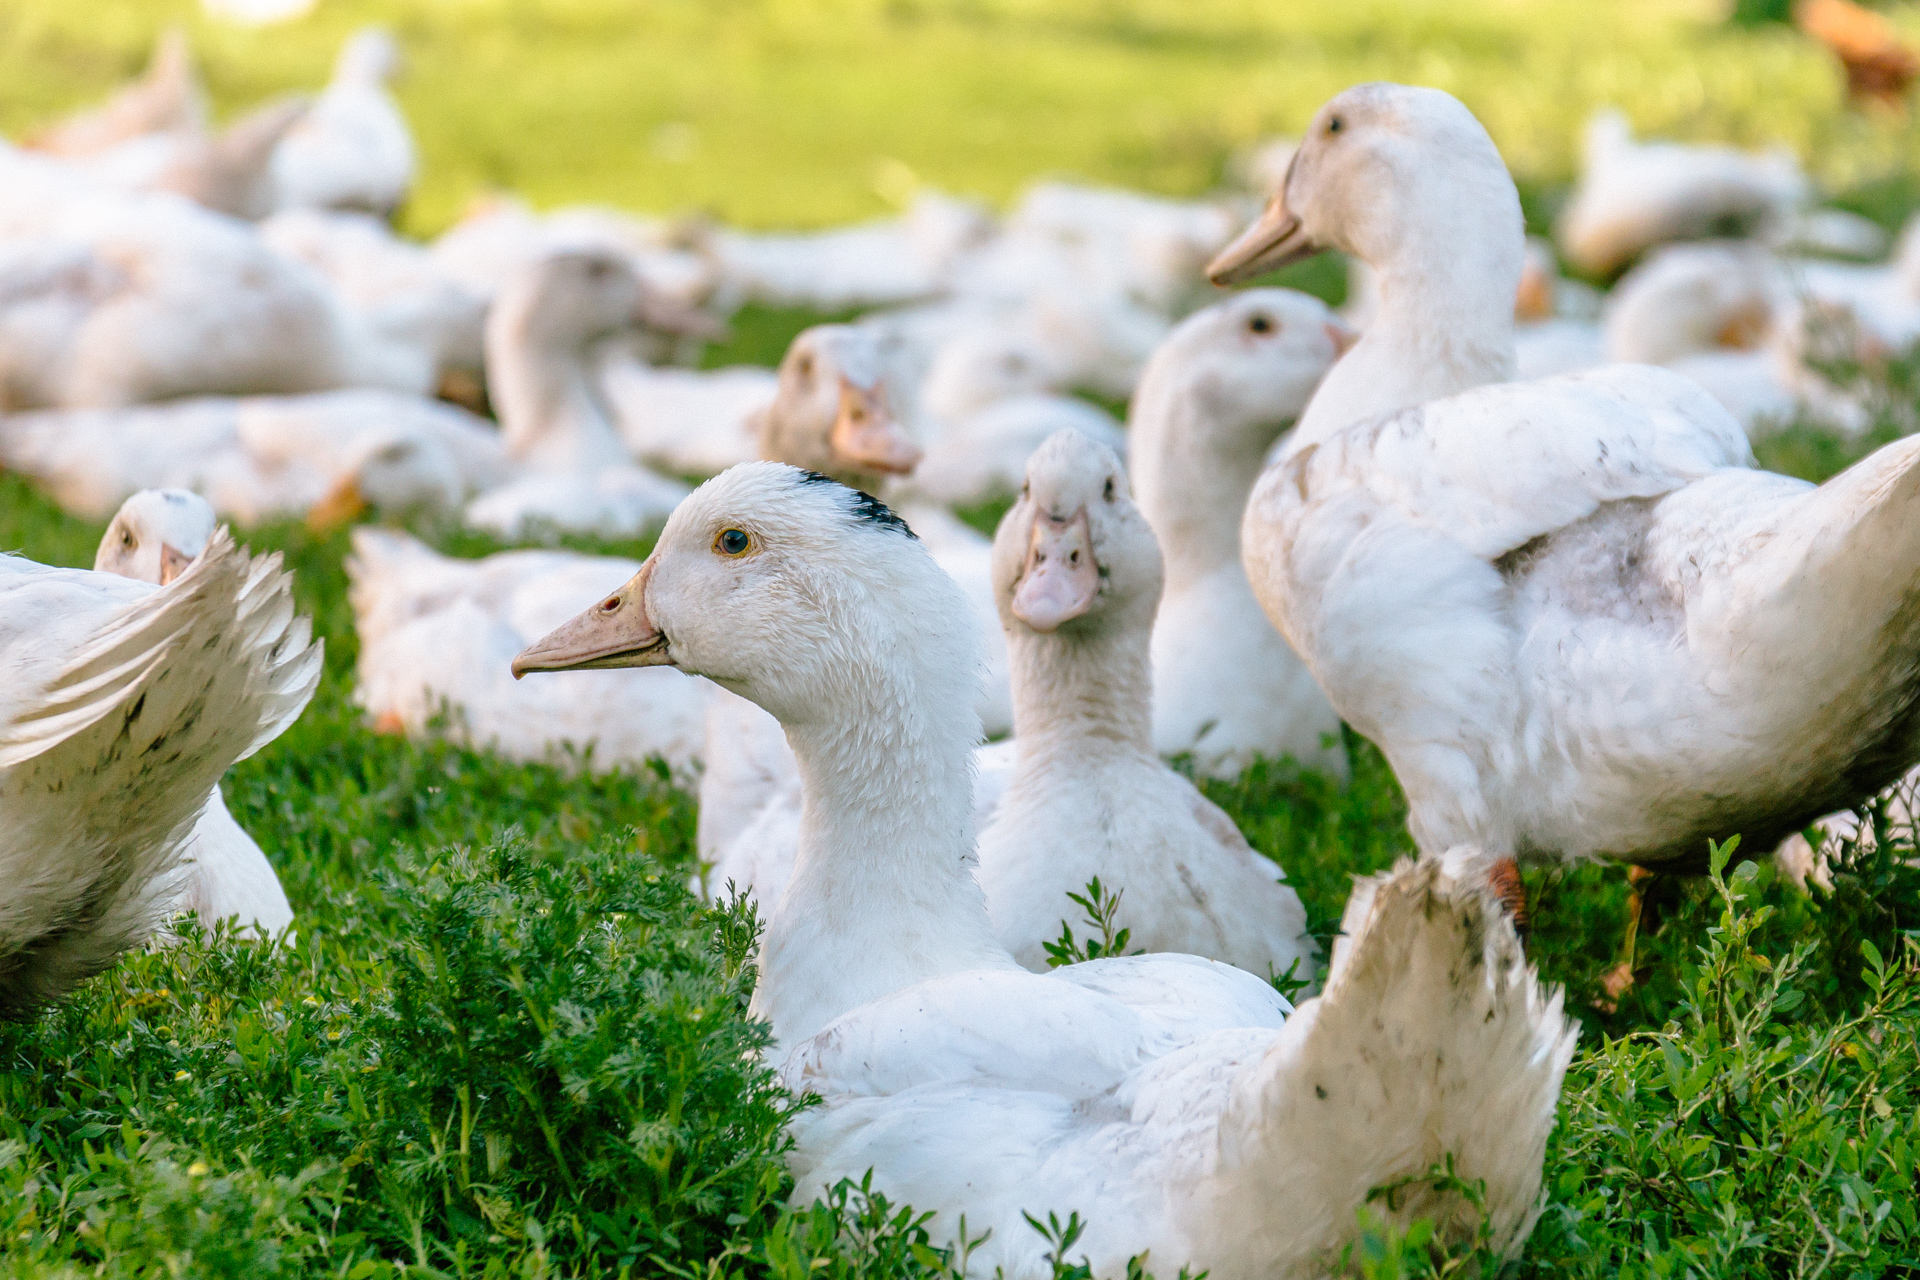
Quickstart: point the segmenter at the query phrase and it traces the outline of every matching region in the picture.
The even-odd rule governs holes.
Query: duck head
[[[817,325],[799,334],[791,344],[780,366],[775,400],[760,416],[761,457],[817,472],[869,492],[877,490],[889,476],[910,474],[923,456],[894,413],[883,372],[883,354],[877,337],[870,330],[848,325]]]
[[[216,518],[212,507],[202,496],[183,489],[151,489],[137,492],[125,501],[109,525],[97,551],[94,570],[163,586],[168,585],[204,550],[216,527]]]
[[[948,716],[970,716],[979,667],[972,617],[964,597],[902,520],[880,501],[820,474],[769,461],[736,466],[700,487],[674,510],[649,558],[629,582],[518,655],[513,674],[664,665],[707,677],[760,705],[788,727],[850,717],[848,707],[880,702],[868,714],[897,717],[914,709],[896,704],[901,688]]]
[[[1324,375],[1357,339],[1357,333],[1319,299],[1290,289],[1262,288],[1237,293],[1184,319],[1154,353],[1143,376],[1134,412],[1136,416],[1163,396],[1174,395],[1194,401],[1204,412],[1190,417],[1190,423],[1210,431],[1248,437],[1250,446],[1264,452],[1286,425],[1299,417]]]
[[[582,355],[600,341],[639,329],[706,337],[722,337],[725,329],[704,313],[683,305],[646,286],[629,263],[613,252],[595,249],[553,251],[527,266],[508,281],[490,309],[486,331],[489,361],[499,346],[525,346],[557,355]]]
[[[1313,119],[1278,188],[1257,220],[1215,257],[1206,270],[1216,285],[1236,283],[1327,249],[1336,249],[1378,266],[1409,254],[1447,254],[1487,238],[1489,217],[1519,245],[1523,234],[1517,197],[1502,160],[1484,128],[1457,98],[1435,89],[1374,82],[1349,89],[1325,104]]]
[[[1003,625],[1010,632],[1092,634],[1124,621],[1149,625],[1161,592],[1163,570],[1158,544],[1149,525],[1131,498],[1124,469],[1111,448],[1069,427],[1052,434],[1029,459],[1022,494],[1000,523],[993,545],[992,568],[996,598]]]

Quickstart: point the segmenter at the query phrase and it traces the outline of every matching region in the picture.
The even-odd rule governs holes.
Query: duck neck
[[[1150,616],[1131,624],[1123,617],[1094,615],[1078,628],[1071,624],[1051,634],[1037,633],[1016,621],[1007,630],[1018,759],[1021,775],[1062,764],[1079,774],[1093,761],[1132,757],[1153,759],[1151,701]]]
[[[1354,422],[1484,385],[1513,380],[1516,374],[1513,309],[1524,259],[1524,240],[1516,196],[1509,195],[1512,217],[1489,219],[1498,226],[1445,238],[1443,245],[1426,236],[1373,263],[1379,295],[1375,314],[1356,346],[1333,366],[1306,409],[1287,446],[1290,452],[1318,443]]]
[[[1129,425],[1129,451],[1135,500],[1160,542],[1169,592],[1195,582],[1221,567],[1240,561],[1240,520],[1267,453],[1286,423],[1235,430],[1190,381],[1150,365],[1135,398]]]
[[[627,455],[599,398],[587,352],[540,342],[521,323],[509,322],[489,329],[487,336],[488,388],[509,452],[527,466],[544,471],[587,471],[628,464]]]
[[[848,673],[831,716],[790,719],[785,731],[795,757],[804,797],[793,876],[767,923],[754,1009],[771,1021],[778,1042],[791,1047],[850,1010],[920,981],[975,969],[1018,967],[993,935],[983,894],[973,878],[972,753],[980,728],[961,680],[948,679],[953,697],[931,697],[906,673],[872,669]]]

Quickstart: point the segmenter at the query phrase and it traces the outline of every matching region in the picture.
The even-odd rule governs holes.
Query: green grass
[[[307,20],[254,32],[201,19],[195,0],[8,0],[0,6],[0,130],[11,135],[100,96],[143,64],[158,29],[179,21],[194,35],[219,112],[228,114],[273,93],[319,86],[340,39],[360,23],[382,20],[399,33],[412,65],[400,94],[419,134],[425,177],[405,221],[421,234],[448,226],[476,193],[513,189],[540,205],[587,200],[662,212],[705,210],[755,226],[813,226],[882,213],[917,181],[1004,202],[1038,174],[1059,174],[1189,195],[1215,185],[1232,150],[1275,131],[1298,130],[1322,100],[1355,81],[1385,78],[1432,84],[1457,93],[1483,118],[1527,190],[1530,215],[1538,223],[1573,170],[1578,127],[1595,105],[1617,102],[1643,126],[1682,136],[1791,146],[1831,190],[1876,189],[1917,166],[1916,135],[1903,119],[1846,112],[1835,66],[1789,28],[1728,26],[1711,0],[1350,0],[710,0],[325,0]]]

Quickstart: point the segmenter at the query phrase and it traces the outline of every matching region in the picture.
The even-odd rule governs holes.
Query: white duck
[[[433,370],[437,386],[445,390],[449,374],[481,386],[486,298],[442,272],[428,250],[398,237],[386,223],[369,214],[305,208],[280,211],[260,224],[261,238],[277,252],[305,263],[325,278],[341,301],[378,340],[416,352],[419,361]]]
[[[219,531],[195,560],[164,588],[105,573],[53,568],[0,556],[0,663],[10,675],[0,693],[0,874],[10,888],[0,909],[0,1008],[15,1017],[63,993],[150,934],[180,889],[180,865],[218,779],[232,764],[272,740],[297,717],[317,686],[321,655],[304,618],[295,618],[289,576],[278,571],[278,557],[254,559]]]
[[[279,935],[292,921],[294,914],[273,868],[260,847],[232,817],[217,786],[209,796],[182,856],[185,883],[173,909],[194,911],[205,926],[231,918],[267,938]],[[96,556],[94,570],[166,587],[207,548],[215,529],[215,512],[200,496],[183,490],[146,490],[130,497],[107,527]]]
[[[938,349],[917,399],[928,442],[927,454],[903,488],[917,497],[954,507],[976,504],[1013,492],[1021,483],[1027,460],[1040,443],[1060,429],[1074,429],[1124,454],[1126,437],[1111,416],[1091,403],[1055,391],[1065,381],[1041,347],[1017,326],[980,327],[954,336]]]
[[[878,489],[884,477],[910,471],[920,456],[891,413],[885,375],[888,354],[884,334],[870,326],[819,325],[797,336],[782,361],[776,398],[758,418],[762,456]],[[697,840],[703,892],[715,894],[731,882],[769,902],[778,898],[790,864],[801,799],[795,762],[775,719],[750,702],[721,690],[715,692],[707,708],[705,770],[701,779]],[[1013,729],[1006,646],[994,597],[990,542],[940,507],[927,504],[902,509],[920,538],[973,602],[988,662],[981,676],[979,708],[990,733],[1003,734]]]
[[[1089,1225],[1081,1243],[1094,1274],[1120,1275],[1141,1254],[1164,1274],[1189,1265],[1222,1278],[1319,1275],[1351,1234],[1369,1187],[1421,1176],[1447,1151],[1464,1177],[1484,1180],[1495,1248],[1514,1253],[1537,1213],[1543,1151],[1574,1033],[1526,967],[1510,925],[1479,891],[1450,882],[1433,862],[1367,883],[1354,899],[1324,994],[1293,1014],[1265,981],[1189,955],[1129,957],[1028,974],[996,939],[971,867],[969,757],[980,728],[973,707],[974,628],[966,600],[894,515],[873,499],[793,469],[756,462],[709,482],[678,509],[635,579],[516,659],[515,672],[668,664],[707,675],[779,716],[796,751],[807,794],[795,879],[767,923],[752,1010],[770,1020],[785,1085],[822,1101],[794,1116],[796,1200],[805,1204],[848,1175],[931,1214],[936,1243],[991,1232],[966,1262],[971,1273],[1050,1277],[1046,1243],[1020,1215],[1078,1212]],[[1383,1212],[1438,1218],[1444,1239],[1470,1231],[1473,1214],[1452,1197],[1415,1188]]]
[[[1726,146],[1634,141],[1628,121],[1615,110],[1593,116],[1586,129],[1583,173],[1557,228],[1560,245],[1571,263],[1590,274],[1605,275],[1619,270],[1647,249],[1665,242],[1725,234],[1736,229],[1770,232],[1782,226],[1809,200],[1809,185],[1797,162],[1783,151],[1754,156]]]
[[[82,111],[31,136],[28,145],[53,154],[71,157],[91,155],[143,135],[204,132],[207,122],[206,98],[193,63],[191,48],[184,31],[171,27],[160,35],[148,67],[139,78],[126,84],[101,106]]]
[[[513,541],[548,530],[589,532],[611,537],[633,537],[659,525],[687,491],[685,486],[632,464],[603,404],[594,373],[594,347],[603,341],[643,326],[672,331],[712,331],[712,321],[650,292],[621,257],[602,251],[564,251],[547,256],[520,273],[492,303],[486,322],[488,390],[510,454],[526,474],[475,499],[466,509],[466,523]]]
[[[429,388],[431,370],[425,363],[398,356],[353,320],[315,272],[270,250],[250,227],[170,195],[131,195],[70,186],[28,156],[0,158],[0,408],[115,407],[193,395],[303,392],[349,386],[375,386],[418,393]]]
[[[1382,315],[1326,379],[1280,458],[1255,487],[1242,533],[1254,591],[1347,720],[1382,747],[1409,797],[1411,830],[1424,850],[1465,844],[1526,857],[1606,856],[1648,865],[1698,866],[1709,840],[1738,832],[1761,848],[1884,785],[1910,763],[1920,580],[1920,440],[1895,443],[1820,488],[1756,470],[1742,429],[1708,396],[1679,376],[1639,365],[1450,394],[1511,371],[1511,299],[1523,245],[1517,196],[1490,138],[1458,101],[1435,90],[1368,84],[1322,107],[1283,191],[1215,267],[1227,279],[1326,244],[1367,259],[1382,276]]]
[[[371,507],[393,517],[451,514],[474,492],[502,482],[512,470],[499,437],[484,421],[446,404],[391,392],[355,390],[280,397],[200,398],[111,410],[44,411],[0,417],[0,465],[36,478],[70,512],[99,520],[141,488],[184,488],[200,494],[221,514],[248,525],[274,519],[305,516],[319,528],[331,527]]]
[[[1275,864],[1254,852],[1229,817],[1154,753],[1149,642],[1160,597],[1161,557],[1152,529],[1127,493],[1126,476],[1112,450],[1067,428],[1045,442],[1029,461],[1023,494],[1002,520],[993,546],[996,595],[1010,649],[1016,710],[1015,765],[990,823],[980,832],[977,873],[998,939],[1022,966],[1041,973],[1049,966],[1045,945],[1059,937],[1068,897],[1096,877],[1121,894],[1117,923],[1130,930],[1132,945],[1146,951],[1201,955],[1262,975],[1313,978],[1315,951],[1302,905]]]
[[[372,26],[354,34],[340,50],[330,84],[315,100],[310,111],[281,138],[272,153],[271,168],[279,208],[352,209],[390,217],[405,200],[414,182],[416,163],[413,140],[404,116],[386,86],[401,71],[401,53],[389,32]]]
[[[1284,756],[1344,780],[1348,767],[1338,718],[1306,667],[1274,630],[1249,587],[1240,556],[1240,519],[1266,456],[1354,336],[1318,300],[1289,290],[1261,289],[1234,296],[1186,319],[1154,353],[1130,411],[1131,466],[1140,507],[1160,540],[1168,583],[1153,632],[1154,746],[1165,756],[1191,752],[1196,769],[1207,776],[1236,777],[1258,754],[1277,760]]]
[[[731,805],[761,807],[791,769],[783,759],[764,780],[754,770],[756,744],[779,739],[778,725],[749,703],[692,682],[665,679],[546,682],[530,687],[513,683],[502,661],[562,620],[579,598],[612,589],[638,567],[629,560],[545,551],[506,552],[473,562],[441,556],[403,533],[357,529],[348,569],[361,649],[357,698],[383,730],[420,734],[445,707],[456,736],[519,759],[543,759],[563,744],[589,749],[600,764],[639,763],[658,755],[684,775],[703,754],[709,763],[701,776],[702,828]],[[911,466],[919,453],[883,414],[867,412],[867,402],[844,389],[837,412],[822,419],[767,418],[760,444],[769,456],[876,486],[880,475]],[[706,748],[710,740],[724,745],[717,757]],[[707,696],[729,705],[709,710]]]

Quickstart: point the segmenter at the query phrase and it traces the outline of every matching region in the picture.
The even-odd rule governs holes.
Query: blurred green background
[[[1595,105],[1618,103],[1642,128],[1671,136],[1791,146],[1830,191],[1873,193],[1917,165],[1916,131],[1903,116],[1845,110],[1840,70],[1826,52],[1784,25],[1731,25],[1726,0],[762,0],[323,0],[306,19],[254,30],[203,17],[194,0],[0,0],[0,127],[9,137],[100,96],[144,65],[157,32],[172,23],[189,30],[221,116],[273,94],[323,84],[337,44],[358,25],[383,22],[399,35],[411,65],[398,91],[419,136],[424,176],[403,224],[417,235],[443,230],[476,195],[507,188],[542,206],[584,200],[665,213],[702,210],[751,227],[819,226],[883,213],[919,182],[1004,202],[1036,175],[1061,175],[1188,195],[1216,185],[1233,150],[1265,135],[1298,129],[1325,98],[1358,80],[1389,78],[1435,85],[1459,95],[1485,122],[1534,201],[1572,176],[1580,124]],[[1920,34],[1920,17],[1903,5],[1889,14],[1909,34]]]

